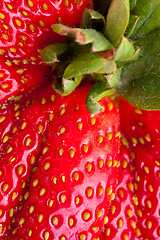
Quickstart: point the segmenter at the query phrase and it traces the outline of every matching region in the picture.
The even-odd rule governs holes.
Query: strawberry
[[[22,194],[25,190],[25,188],[29,182],[31,173],[36,165],[36,160],[39,156],[42,150],[42,147],[47,126],[53,117],[53,111],[54,91],[51,86],[47,87],[47,85],[39,94],[35,99],[36,100],[33,104],[28,106],[23,111],[19,111],[18,118],[9,139],[2,144],[0,163],[0,180],[1,184],[0,197],[0,236],[5,237],[11,220],[14,213],[15,212]]]
[[[91,7],[92,3],[88,2],[88,0],[81,0],[77,2],[73,1],[57,1],[55,4],[54,1],[46,0],[45,1],[39,0],[34,1],[30,0],[7,1],[2,0],[0,3],[0,53],[3,57],[0,58],[0,101],[3,101],[13,96],[21,95],[21,91],[27,91],[35,87],[45,81],[45,76],[47,76],[50,71],[48,67],[42,64],[40,54],[40,49],[41,49],[51,42],[60,41],[60,38],[55,34],[53,32],[51,28],[52,24],[60,22],[64,23],[70,26],[74,26],[75,24],[79,24],[85,7]]]
[[[137,219],[135,210],[135,206],[133,202],[134,194],[134,189],[132,181],[132,177],[131,164],[132,164],[129,150],[128,151],[127,147],[122,144],[121,145],[119,159],[120,163],[119,172],[118,183],[115,192],[115,199],[112,201],[109,213],[106,217],[106,222],[104,226],[104,230],[102,232],[99,236],[98,240],[106,240],[104,239],[113,240],[118,240],[123,239],[121,240],[127,239],[134,240],[136,236],[135,232]]]
[[[98,114],[90,114],[85,105],[85,99],[91,85],[85,84],[66,97],[57,96],[57,104],[55,105],[54,118],[48,129],[44,146],[47,151],[39,158],[37,171],[32,176],[29,188],[25,194],[20,210],[15,216],[15,220],[11,228],[11,234],[10,239],[19,239],[25,236],[25,240],[31,237],[37,239],[91,239],[97,236],[103,225],[104,217],[107,213],[110,205],[110,201],[114,198],[114,188],[117,177],[117,167],[119,163],[117,159],[119,136],[118,138],[119,124],[119,119],[117,109],[113,102],[108,97],[100,102],[103,106],[103,110]]]
[[[120,102],[121,127],[125,133],[125,137],[129,144],[134,158],[134,162],[133,181],[135,188],[136,199],[135,200],[137,211],[138,220],[137,225],[137,232],[140,239],[157,239],[160,237],[159,224],[159,207],[160,197],[159,193],[160,177],[160,154],[159,156],[160,151],[159,144],[160,138],[159,134],[160,130],[159,123],[160,115],[160,111],[147,111],[136,108],[127,103],[125,100],[121,99]]]

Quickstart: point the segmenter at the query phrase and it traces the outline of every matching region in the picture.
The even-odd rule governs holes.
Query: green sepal
[[[134,9],[135,5],[136,7],[137,0],[130,0],[130,10]]]
[[[116,52],[115,59],[117,61],[131,61],[135,60],[139,57],[140,53],[140,49],[138,49],[135,53],[135,50],[133,44],[125,37],[123,37],[121,42]]]
[[[138,39],[145,35],[146,34],[158,28],[160,28],[160,17],[159,19],[160,13],[160,0],[138,0],[136,3],[136,5],[132,12],[132,14],[139,16],[139,19],[133,32],[131,36],[132,39]]]
[[[54,31],[61,35],[63,35],[67,37],[69,41],[73,42],[74,41],[80,44],[81,45],[85,45],[91,43],[92,45],[92,49],[94,52],[105,51],[113,48],[113,47],[109,41],[104,37],[102,33],[95,31],[97,30],[92,29],[88,29],[72,28],[67,27],[61,24],[54,24],[52,27]]]
[[[136,26],[139,19],[139,17],[135,15],[131,15],[130,18],[129,23],[126,30],[124,36],[125,34],[125,37],[129,38],[134,31]]]
[[[68,46],[67,44],[59,43],[53,43],[55,44],[51,44],[45,47],[41,52],[41,57],[42,61],[46,63],[50,63],[57,62],[58,60],[58,55],[62,54],[63,53],[67,50]]]
[[[118,92],[131,104],[135,106],[143,109],[152,110],[156,110],[160,109],[160,51],[160,29],[151,32],[150,34],[146,35],[135,43],[135,48],[137,44],[137,46],[141,46],[140,58],[123,67],[121,78],[118,85]]]
[[[120,79],[121,73],[122,72],[122,68],[118,68],[116,73],[112,74],[106,76],[109,86],[113,88],[114,87],[116,87]]]
[[[130,12],[129,4],[129,0],[112,0],[111,4],[109,8],[106,20],[105,31],[104,33],[111,43],[116,47],[117,47],[121,40],[122,36],[123,36],[129,22]]]
[[[108,74],[115,73],[117,69],[116,64],[114,60],[108,60],[106,61],[105,61],[102,68],[96,71],[98,73],[104,74]]]
[[[101,69],[102,69],[105,64],[106,60],[102,58],[96,53],[91,52],[87,53],[89,52],[82,54],[73,59],[69,65],[67,67],[64,72],[63,78],[68,79],[81,75],[89,74],[92,73],[96,72]]]
[[[98,30],[96,31],[100,31],[104,28],[105,20],[104,16],[98,12],[95,11],[91,9],[86,9],[83,14],[82,20],[81,24],[82,28],[90,28]]]
[[[110,89],[108,83],[104,76],[104,80],[102,80],[102,76],[101,75],[101,80],[97,81],[93,86],[87,96],[85,103],[87,108],[91,114],[95,114],[101,111],[102,111],[102,106],[97,102],[104,97],[112,95],[115,91],[115,89]]]

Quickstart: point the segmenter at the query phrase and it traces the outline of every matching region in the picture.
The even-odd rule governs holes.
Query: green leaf
[[[67,50],[68,46],[67,44],[57,43],[53,44],[51,44],[45,47],[41,52],[41,58],[43,62],[50,63],[57,62],[58,60],[58,55],[62,54],[63,53]]]
[[[116,47],[117,47],[121,40],[122,36],[123,36],[129,22],[130,11],[129,6],[129,0],[113,0],[109,8],[106,20],[105,33],[106,36],[112,44]]]
[[[81,24],[82,28],[90,28],[95,29],[99,31],[103,29],[105,23],[105,19],[104,19],[103,15],[102,15],[98,12],[91,9],[86,9],[84,12],[82,19],[82,20]]]
[[[56,24],[52,26],[53,30],[60,34],[66,36],[69,40],[73,41],[72,40],[80,44],[81,45],[85,45],[91,43],[92,45],[92,49],[94,52],[105,51],[113,48],[113,47],[109,41],[104,37],[102,33],[95,31],[97,30],[91,29],[87,29],[73,28],[69,28],[61,24]]]
[[[139,57],[140,51],[138,50],[135,56],[135,50],[133,44],[125,37],[123,37],[121,42],[118,48],[115,56],[115,60],[118,61],[129,61],[134,60]]]
[[[130,18],[129,23],[125,32],[125,35],[128,39],[132,33],[133,33],[139,19],[139,17],[135,15],[131,15]]]
[[[73,92],[75,88],[79,85],[82,79],[82,76],[78,76],[73,79],[75,80],[64,79],[62,80],[63,88],[63,93],[61,93],[65,96],[68,95],[72,92]]]
[[[97,53],[93,53],[89,52],[91,53],[85,53],[78,56],[69,64],[65,70],[63,78],[68,79],[81,75],[88,74],[96,72],[102,68],[103,68],[104,65],[106,61],[105,59],[101,58],[100,57]]]
[[[155,110],[160,109],[160,29],[158,29],[145,36],[141,39],[135,43],[135,46],[141,46],[140,57],[135,61],[123,67],[121,78],[119,82],[118,88],[118,92],[128,101],[133,105],[137,107],[149,110]]]
[[[114,93],[115,90],[114,89],[110,89],[108,88],[108,84],[105,78],[105,81],[97,81],[93,86],[88,95],[86,99],[86,106],[90,113],[94,114],[100,112],[102,110],[102,106],[98,103],[99,100],[106,96],[109,96]]]
[[[132,39],[137,39],[154,30],[158,28],[160,28],[160,0],[137,0],[137,2],[135,8],[133,9],[132,14],[139,16],[139,19],[134,30],[134,31],[131,36]]]

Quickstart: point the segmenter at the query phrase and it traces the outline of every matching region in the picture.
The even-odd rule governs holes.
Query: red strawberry
[[[137,232],[139,236],[139,239],[158,239],[160,236],[159,211],[160,207],[159,205],[160,199],[160,149],[159,145],[160,141],[160,134],[159,136],[160,128],[159,122],[160,118],[160,111],[149,111],[141,110],[130,105],[126,101],[122,100],[120,102],[121,126],[125,134],[126,139],[129,143],[131,150],[133,153],[135,165],[134,169],[134,180],[135,192],[137,197],[136,200],[138,221],[137,226],[138,227]]]
[[[20,95],[22,91],[27,91],[47,80],[45,78],[50,71],[47,66],[45,66],[41,63],[41,59],[39,51],[47,45],[56,41],[60,42],[61,38],[54,33],[51,27],[53,24],[61,22],[67,25],[72,26],[80,23],[85,6],[91,7],[89,0],[81,0],[77,2],[72,0],[70,1],[62,1],[44,0],[46,1],[38,0],[34,1],[30,0],[6,1],[2,0],[0,3],[0,55],[2,55],[0,59],[0,101],[8,99],[8,98],[16,95]]]
[[[47,85],[44,89],[44,86],[36,99],[35,103],[29,106],[20,114],[19,119],[9,140],[4,143],[1,150],[0,167],[0,186],[1,184],[0,193],[0,236],[5,236],[8,229],[9,224],[16,209],[18,205],[20,199],[30,179],[32,171],[36,165],[36,159],[39,157],[40,153],[45,151],[45,149],[42,151],[43,138],[46,131],[46,128],[50,121],[53,117],[53,111],[54,91],[52,87],[47,87]]]
[[[117,110],[113,102],[108,98],[100,101],[103,106],[103,111],[96,115],[89,113],[85,105],[85,99],[91,85],[86,85],[77,89],[68,96],[64,97],[58,96],[54,114],[55,117],[49,127],[46,141],[44,147],[47,151],[40,157],[37,171],[33,174],[29,188],[24,197],[24,201],[20,208],[21,209],[15,217],[15,222],[11,228],[11,235],[10,239],[19,239],[25,237],[25,239],[63,239],[91,239],[97,236],[103,225],[104,217],[107,213],[110,205],[110,201],[115,197],[113,192],[115,183],[117,176],[117,167],[119,163],[117,159],[119,136],[118,138],[119,120]]]
[[[131,160],[129,150],[122,144],[121,143],[120,158],[119,156],[120,164],[119,171],[118,184],[115,191],[115,200],[113,200],[108,214],[106,217],[106,222],[108,222],[104,225],[104,229],[102,232],[99,236],[98,240],[118,240],[122,239],[123,240],[125,239],[134,240],[136,236],[135,232],[137,219],[135,211],[135,206],[133,202],[134,196],[134,189],[132,181]]]

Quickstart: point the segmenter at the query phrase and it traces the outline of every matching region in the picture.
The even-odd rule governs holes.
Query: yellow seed
[[[96,232],[99,230],[99,227],[95,226],[93,226],[92,229],[95,233]]]
[[[55,176],[53,179],[53,183],[56,184],[57,182],[57,178]]]
[[[9,215],[12,219],[14,212],[14,208],[10,208],[9,213]]]
[[[61,236],[60,240],[66,240],[66,237],[65,236]]]
[[[6,83],[4,85],[3,83],[0,87],[4,89],[6,89],[10,86]]]
[[[16,25],[20,27],[22,24],[20,20],[19,19],[15,19],[15,21]]]
[[[82,240],[86,240],[87,239],[86,234],[83,234],[83,233],[79,235],[79,239]]]
[[[146,204],[148,207],[149,208],[151,209],[152,208],[152,204],[150,200],[148,200],[147,199]]]
[[[48,5],[45,3],[42,4],[43,10],[47,11],[48,9]]]
[[[24,196],[24,199],[27,200],[29,198],[30,194],[29,192],[26,192]]]
[[[104,166],[104,162],[101,158],[101,160],[99,160],[98,165],[99,168],[102,168]]]
[[[141,137],[139,137],[139,140],[141,144],[145,144],[145,140]]]
[[[0,78],[4,77],[4,73],[0,72]]]
[[[139,209],[137,209],[137,215],[140,217],[142,217],[142,211]]]
[[[33,24],[28,25],[30,26],[30,30],[33,32],[35,29]]]
[[[65,175],[62,175],[61,177],[63,183],[64,181],[65,183],[66,179]]]
[[[71,228],[74,224],[74,219],[73,218],[69,218],[68,224]]]
[[[65,133],[66,130],[65,127],[62,127],[59,132],[61,135]]]
[[[55,95],[53,93],[51,96],[51,101],[54,102],[55,100]]]
[[[144,166],[144,170],[146,174],[149,174],[149,168],[146,166]]]
[[[25,144],[27,148],[29,146],[31,142],[31,139],[29,138],[27,138]]]
[[[130,220],[130,224],[133,229],[136,229],[136,222],[134,220]]]
[[[23,171],[23,166],[20,166],[18,169],[18,175],[22,175]]]
[[[44,170],[46,171],[50,168],[51,164],[48,162],[46,162],[44,166]]]
[[[75,203],[76,205],[80,203],[80,198],[78,197],[75,198]]]
[[[123,225],[123,220],[121,219],[120,218],[118,222],[118,226],[120,229]]]
[[[54,118],[54,114],[50,114],[49,117],[49,121],[51,122]]]
[[[155,161],[155,164],[158,166],[160,166],[160,163],[157,161]]]
[[[44,27],[45,25],[45,23],[41,20],[39,20],[39,22],[40,26]]]
[[[44,235],[44,239],[47,240],[49,239],[49,232],[45,232]]]
[[[43,106],[46,102],[46,99],[44,98],[43,97],[41,102]]]
[[[57,217],[53,217],[52,222],[54,226],[57,226],[59,222],[58,223],[58,218]]]
[[[24,16],[28,16],[28,13],[27,12],[23,10],[22,13]]]
[[[49,207],[52,207],[54,202],[55,201],[51,200],[49,202]]]
[[[75,152],[72,148],[70,151],[70,157],[73,158],[75,154]]]
[[[0,169],[0,176],[2,176],[2,171]]]
[[[42,151],[43,156],[45,154],[46,154],[49,149],[48,147],[44,147]]]
[[[140,229],[138,228],[136,228],[135,231],[136,236],[140,236],[141,234]]]
[[[127,160],[123,160],[122,162],[122,166],[124,169],[127,168],[128,164]]]
[[[99,136],[98,138],[98,142],[99,144],[103,142],[103,136]]]
[[[15,116],[16,118],[20,116],[20,111],[17,111],[15,114]]]
[[[31,228],[28,233],[28,235],[30,238],[33,232],[33,230]]]
[[[129,218],[131,218],[133,214],[132,215],[132,211],[129,207],[129,209],[126,210],[128,211],[126,211]]]
[[[135,113],[140,114],[142,114],[142,111],[139,109],[135,109]]]
[[[99,210],[96,212],[97,218],[99,218],[103,215],[103,211],[101,210]]]
[[[35,206],[33,204],[29,209],[29,213],[32,214],[34,212],[35,208]]]
[[[107,224],[109,220],[108,216],[105,216],[104,219],[104,224]]]
[[[0,119],[0,123],[1,123],[5,120],[5,116],[1,116]]]
[[[0,217],[2,215],[3,211],[4,210],[0,209]]]
[[[132,193],[134,189],[133,183],[129,182],[128,184],[128,188]]]
[[[29,7],[33,7],[34,4],[33,3],[31,0],[28,0],[28,5]]]
[[[23,225],[25,222],[25,218],[24,217],[20,219],[19,224],[19,225]]]
[[[89,149],[88,145],[85,144],[83,147],[84,152],[87,153],[88,151],[88,147]]]
[[[151,139],[148,133],[146,136],[145,134],[145,138],[147,142],[151,142]]]
[[[129,240],[129,238],[127,234],[123,234],[123,240]]]
[[[137,207],[138,203],[138,200],[136,196],[134,196],[133,198],[133,202]]]
[[[108,167],[111,167],[112,165],[112,161],[111,160],[107,160],[107,163],[106,163]]]
[[[86,168],[87,172],[91,172],[92,170],[92,163],[87,163]]]
[[[46,193],[46,189],[44,188],[43,187],[40,191],[40,196],[42,196]]]
[[[14,8],[9,4],[7,4],[7,7],[11,10]]]
[[[2,19],[2,21],[5,17],[6,16],[2,13],[0,13],[0,19]]]
[[[108,187],[106,190],[107,195],[109,196],[112,192],[113,191],[112,187]]]
[[[12,200],[14,200],[15,199],[17,195],[16,192],[13,192],[12,196]]]
[[[9,136],[6,135],[3,139],[3,143],[5,143],[9,140]]]
[[[33,154],[30,159],[30,163],[33,164],[35,163],[35,156]]]
[[[43,129],[43,126],[41,124],[38,126],[39,132],[40,133],[42,133]]]
[[[64,150],[65,149],[61,148],[59,150],[59,155],[62,156],[64,152]]]
[[[132,143],[135,145],[137,145],[138,142],[136,138],[132,137]]]
[[[43,214],[39,214],[38,218],[38,222],[42,222],[43,218]]]
[[[150,229],[152,228],[152,223],[149,219],[146,223],[147,228]]]
[[[112,202],[115,198],[115,193],[112,192],[110,196],[110,199]]]
[[[15,229],[12,231],[12,235],[15,235],[17,231],[17,229]]]
[[[120,131],[116,131],[115,134],[116,139],[117,137],[121,137],[121,135]]]
[[[79,175],[76,171],[74,174],[74,178],[77,182],[79,179]]]
[[[109,101],[108,106],[109,111],[112,111],[113,107],[113,103],[111,101],[110,103]]]
[[[112,133],[110,132],[108,133],[107,134],[107,140],[111,140],[112,138]]]
[[[153,192],[153,188],[152,185],[148,185],[148,188],[150,192]]]
[[[83,219],[83,220],[87,221],[90,217],[90,213],[88,212],[84,212],[83,217],[82,215]]]
[[[91,119],[91,125],[95,125],[96,121],[96,119],[97,118],[93,117]]]
[[[60,112],[60,114],[61,116],[65,114],[66,110],[65,108],[62,108]]]
[[[111,205],[111,213],[114,214],[116,210],[116,206],[115,205]]]
[[[81,130],[82,130],[83,126],[83,123],[82,122],[78,122],[78,129]]]
[[[62,194],[60,197],[60,201],[61,203],[65,203],[66,199],[66,195]]]
[[[107,237],[109,236],[111,231],[110,228],[107,227],[105,233]]]
[[[10,186],[6,183],[7,184],[4,184],[3,188],[3,192],[6,192],[9,187]]]
[[[22,184],[22,188],[25,188],[26,184],[24,181]]]
[[[86,193],[87,197],[91,197],[93,193],[93,189],[92,188],[88,188]]]
[[[103,193],[103,188],[101,186],[98,190],[98,192],[97,192],[100,197]]]

